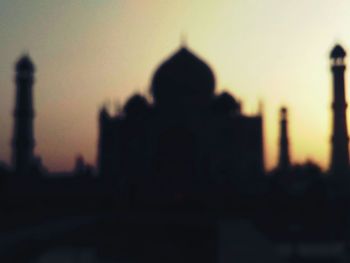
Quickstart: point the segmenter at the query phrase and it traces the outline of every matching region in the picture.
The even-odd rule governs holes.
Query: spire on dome
[[[187,34],[183,32],[182,32],[180,40],[180,44],[181,48],[186,48],[187,46]]]

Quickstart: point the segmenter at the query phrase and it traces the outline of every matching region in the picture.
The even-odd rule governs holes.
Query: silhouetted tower
[[[287,109],[283,106],[280,111],[280,133],[279,156],[278,169],[283,170],[289,169],[290,165],[289,147],[288,132]]]
[[[110,154],[106,152],[108,147],[108,135],[109,129],[110,117],[105,107],[104,107],[100,110],[99,115],[99,131],[100,131],[98,144],[98,148],[97,165],[99,174],[105,174],[107,171],[106,164],[108,156],[106,155]]]
[[[23,55],[16,64],[15,68],[16,74],[15,78],[16,88],[16,94],[14,116],[14,129],[12,145],[12,157],[13,167],[15,170],[16,174],[21,175],[26,174],[30,171],[33,164],[34,155],[33,154],[35,143],[34,139],[33,124],[34,115],[33,104],[33,90],[35,66],[28,55]]]
[[[344,72],[346,67],[344,60],[346,53],[344,49],[340,45],[336,45],[333,49],[330,55],[331,63],[331,67],[333,75],[333,101],[332,105],[333,113],[333,132],[331,140],[332,144],[331,162],[330,169],[331,173],[337,175],[347,173],[349,166],[348,133],[346,120],[346,112],[347,104],[345,98]]]

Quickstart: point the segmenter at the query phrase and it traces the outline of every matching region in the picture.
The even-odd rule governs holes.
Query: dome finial
[[[23,58],[25,56],[29,57],[29,53],[28,49],[23,49],[22,54]]]
[[[182,48],[186,48],[187,46],[187,34],[184,32],[181,33],[180,43]]]

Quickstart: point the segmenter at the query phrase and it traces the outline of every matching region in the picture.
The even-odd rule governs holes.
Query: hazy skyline
[[[329,162],[331,111],[331,78],[328,54],[335,43],[340,43],[350,52],[350,28],[349,1],[288,1],[272,0],[256,1],[250,0],[184,1],[134,1],[90,0],[80,1],[0,0],[0,160],[10,161],[10,142],[12,137],[14,98],[13,67],[15,62],[24,51],[29,52],[37,68],[34,91],[36,116],[35,123],[36,153],[42,157],[45,165],[51,170],[66,170],[72,168],[77,154],[81,152],[88,162],[95,164],[97,144],[97,118],[99,109],[106,101],[122,103],[135,92],[147,93],[153,72],[161,62],[179,48],[182,34],[186,34],[188,46],[211,66],[216,75],[216,91],[228,90],[243,103],[244,113],[256,113],[260,99],[264,103],[265,157],[267,169],[273,167],[277,161],[279,108],[284,105],[289,109],[289,130],[292,162],[302,162],[310,158],[326,168]],[[349,85],[345,91],[349,102]],[[346,81],[350,73],[349,69],[346,73]],[[350,64],[349,57],[345,61]]]

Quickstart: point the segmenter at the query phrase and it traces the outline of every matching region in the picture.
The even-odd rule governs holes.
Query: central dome
[[[215,78],[213,73],[209,66],[202,60],[195,55],[186,48],[184,46],[159,66],[154,75],[151,87],[151,91],[157,105],[158,104],[173,102],[182,98],[187,98],[191,97],[204,98],[208,99],[212,97],[214,93],[215,83]]]

